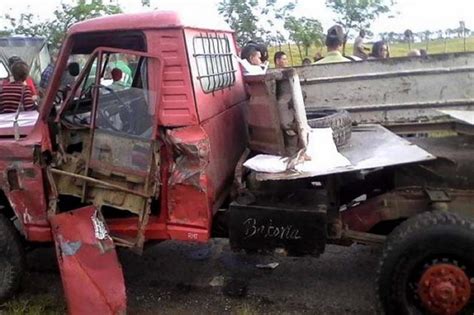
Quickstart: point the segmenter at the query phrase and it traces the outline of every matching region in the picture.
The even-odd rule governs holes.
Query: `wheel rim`
[[[446,263],[438,263],[430,266],[423,272],[418,284],[418,295],[423,306],[430,312],[434,314],[455,314],[459,312],[469,303],[471,296],[471,282],[468,276],[462,268],[454,264]]]

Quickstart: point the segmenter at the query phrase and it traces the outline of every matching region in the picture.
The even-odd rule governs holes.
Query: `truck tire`
[[[18,232],[13,225],[4,215],[0,213],[0,304],[1,304],[13,295],[19,287],[25,271],[25,255],[20,236]]]
[[[352,121],[350,115],[347,111],[343,110],[327,109],[308,109],[306,114],[309,126],[313,128],[332,128],[334,141],[338,147],[346,144],[351,137],[352,125]]]
[[[409,219],[396,228],[389,236],[384,247],[381,260],[377,272],[377,295],[379,306],[386,315],[399,314],[474,314],[474,222],[453,213],[445,212],[427,212]]]

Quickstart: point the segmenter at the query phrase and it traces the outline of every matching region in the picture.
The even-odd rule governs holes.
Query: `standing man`
[[[256,48],[252,48],[247,51],[247,54],[248,52],[246,59],[250,65],[253,65],[258,66],[262,65],[261,54]]]
[[[254,41],[249,41],[242,49],[240,58],[243,59],[247,59],[250,63],[250,53],[254,54],[254,51],[257,50],[260,54],[260,60],[261,60],[259,64],[265,63],[268,59],[268,51],[266,45],[262,44],[263,43],[258,43]]]
[[[274,55],[274,63],[276,68],[283,68],[288,67],[288,59],[286,54],[282,51],[277,51]]]
[[[39,87],[39,91],[40,97],[44,97],[47,88],[54,71],[55,64],[57,57],[57,52],[53,50],[50,57],[50,61],[48,65],[42,73],[41,72],[41,77]]]
[[[343,44],[345,41],[345,36],[344,29],[339,25],[334,25],[333,27],[329,28],[327,34],[325,43],[327,47],[327,52],[326,56],[315,63],[316,64],[325,64],[343,62],[350,62],[351,60],[343,56],[341,52],[342,50]]]
[[[366,34],[364,30],[360,30],[359,35],[360,36],[356,37],[353,48],[353,55],[358,57],[364,60],[368,58],[368,54],[365,52],[370,49],[366,47],[365,47],[363,42]]]

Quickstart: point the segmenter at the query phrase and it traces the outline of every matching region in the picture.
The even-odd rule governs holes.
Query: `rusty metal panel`
[[[412,138],[411,142],[436,156],[438,160],[418,166],[406,167],[404,174],[400,173],[396,180],[402,185],[416,185],[440,188],[449,188],[466,189],[470,190],[474,189],[474,169],[472,165],[474,150],[474,137],[461,135],[460,136],[417,138]]]
[[[268,80],[263,76],[254,76],[252,77],[247,77],[246,81],[248,85],[250,94],[248,118],[249,140],[249,147],[254,150],[271,154],[286,155],[283,134],[280,125],[280,119],[277,105],[276,92],[276,82],[273,80]]]
[[[264,75],[254,76],[246,76],[246,83],[248,84],[250,95],[248,119],[249,139],[249,147],[253,150],[269,154],[288,156],[293,156],[305,150],[307,146],[309,126],[307,124],[306,116],[299,78],[294,68],[285,70],[273,70]]]
[[[115,249],[114,243],[100,214],[93,205],[72,211],[55,215],[50,218],[63,285],[70,315],[71,314],[126,314],[126,294],[123,273]]]
[[[360,203],[341,212],[341,217],[343,224],[352,230],[360,232],[368,232],[378,223],[382,221],[397,220],[397,219],[410,217],[422,212],[429,210],[429,200],[422,188],[416,187],[410,188],[402,188],[399,190],[396,189],[381,195],[370,198],[366,201]]]
[[[297,69],[306,98],[305,103],[308,108],[321,107],[344,108],[351,112],[353,120],[360,122],[370,122],[385,123],[405,121],[427,121],[440,118],[440,113],[436,110],[441,108],[462,109],[472,109],[474,105],[474,53],[456,53],[431,55],[426,58],[403,57],[384,60],[370,60],[358,62],[302,67]]]

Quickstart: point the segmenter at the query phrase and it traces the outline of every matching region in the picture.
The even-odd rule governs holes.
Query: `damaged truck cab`
[[[29,242],[57,242],[58,256],[66,255],[60,264],[63,280],[68,272],[67,253],[71,254],[71,241],[79,241],[85,244],[90,235],[81,240],[80,230],[76,240],[66,239],[65,226],[84,217],[77,209],[89,213],[91,206],[97,209],[93,226],[97,237],[101,220],[105,217],[107,236],[117,245],[128,247],[140,252],[146,240],[183,240],[205,242],[209,239],[214,216],[229,194],[236,163],[245,149],[247,133],[244,116],[244,105],[247,99],[239,66],[234,56],[237,52],[232,31],[220,28],[216,30],[187,24],[174,12],[156,12],[144,14],[107,17],[76,24],[69,30],[61,50],[52,80],[40,108],[39,118],[34,127],[20,125],[21,138],[15,141],[11,127],[2,131],[0,164],[3,175],[0,181],[2,192],[2,216],[15,219],[15,225]],[[17,287],[17,283],[0,292],[0,299],[4,299]],[[69,306],[74,305],[74,295],[68,293],[68,284],[64,283]],[[80,69],[79,73],[69,74],[71,68]]]
[[[66,297],[70,313],[124,314],[126,307],[125,284],[114,246],[127,247],[141,254],[146,241],[176,240],[206,242],[213,236],[229,237],[231,249],[252,252],[281,252],[296,256],[322,254],[327,243],[348,245],[352,243],[385,244],[377,275],[380,304],[388,314],[416,313],[453,314],[474,309],[474,263],[473,182],[470,174],[474,137],[463,128],[442,134],[454,137],[416,139],[416,145],[379,125],[370,124],[353,127],[351,141],[337,150],[330,133],[318,133],[308,127],[326,127],[327,117],[318,122],[306,120],[320,113],[305,111],[310,101],[316,99],[315,106],[321,106],[319,87],[348,81],[352,76],[313,77],[323,75],[325,66],[271,71],[265,75],[243,77],[233,32],[225,27],[189,23],[174,12],[157,11],[149,13],[116,15],[78,23],[71,27],[65,39],[49,86],[34,124],[35,113],[21,113],[22,120],[0,125],[0,301],[9,298],[19,286],[24,267],[23,238],[32,243],[54,241]],[[262,153],[281,156],[286,168],[278,174],[253,170],[243,164]],[[344,163],[337,166],[315,158],[326,149],[343,155]],[[331,128],[344,128],[338,140],[348,139],[351,129],[348,113]],[[320,147],[320,135],[329,135],[329,146]],[[413,70],[417,77],[431,72],[446,73],[437,69],[430,71]],[[401,81],[405,90],[411,79],[405,71]],[[383,70],[382,78],[398,76]],[[347,67],[363,67],[365,63],[350,63]],[[417,133],[425,127],[415,123],[413,127]],[[465,171],[465,176],[448,176]]]
[[[231,32],[187,27],[175,13],[153,13],[145,15],[116,16],[79,23],[71,28],[63,45],[54,76],[41,109],[39,121],[29,135],[11,144],[24,152],[21,160],[16,149],[2,157],[25,162],[12,161],[6,168],[11,168],[5,191],[28,239],[35,241],[49,241],[51,236],[46,214],[52,215],[90,204],[100,208],[107,218],[109,228],[124,245],[141,247],[145,239],[171,239],[205,241],[209,240],[212,218],[227,195],[235,165],[245,147],[246,131],[243,108],[246,98],[240,69],[232,56],[237,53]],[[70,85],[63,86],[66,69],[72,62],[81,69]],[[112,81],[111,72],[117,69],[123,73],[119,82]],[[25,196],[31,198],[29,202],[24,201]]]

